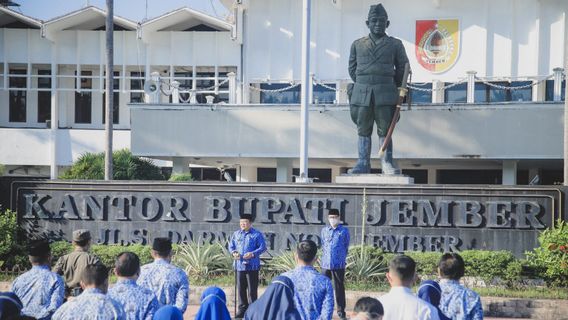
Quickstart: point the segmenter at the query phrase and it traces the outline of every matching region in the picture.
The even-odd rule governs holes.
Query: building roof
[[[47,38],[51,38],[51,35],[55,32],[65,30],[104,30],[105,28],[106,11],[94,6],[88,6],[52,19],[48,21],[44,24],[44,33]],[[114,21],[114,30],[123,30],[134,31],[137,27],[137,23],[128,19],[115,15],[113,19]]]
[[[8,28],[41,29],[42,21],[25,15],[18,12],[12,10],[6,7],[0,6],[0,28]]]
[[[155,18],[149,20],[142,23],[141,28],[141,32],[166,31],[231,31],[232,25],[224,20],[214,17],[202,12],[186,7],[182,7],[164,14]]]

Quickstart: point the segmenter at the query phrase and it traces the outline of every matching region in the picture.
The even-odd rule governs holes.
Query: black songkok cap
[[[382,15],[383,15],[388,18],[388,15],[385,9],[382,4],[379,3],[378,5],[371,5],[370,8],[368,16],[375,15],[379,16]]]
[[[28,247],[28,253],[30,256],[39,257],[46,256],[50,254],[50,247],[48,241],[44,240],[37,240],[31,242]]]
[[[172,247],[171,239],[163,237],[161,238],[155,238],[153,241],[152,249],[159,252],[167,252],[171,251]]]
[[[240,214],[240,219],[246,219],[250,221],[251,223],[253,220],[253,218],[251,214],[242,214],[241,216]]]
[[[339,216],[340,214],[338,209],[332,208],[333,209],[329,209],[328,213],[328,217],[330,215],[334,215]]]

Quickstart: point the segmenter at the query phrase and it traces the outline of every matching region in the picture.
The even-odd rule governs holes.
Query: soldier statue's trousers
[[[382,105],[376,106],[372,97],[371,102],[369,106],[360,106],[350,105],[350,113],[352,121],[357,125],[358,136],[365,137],[371,137],[374,123],[377,123],[377,132],[379,136],[384,137],[387,133],[395,111],[396,106],[388,106]]]

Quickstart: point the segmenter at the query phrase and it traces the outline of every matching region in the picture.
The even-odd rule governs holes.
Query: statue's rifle
[[[381,158],[383,157],[387,147],[391,140],[396,124],[399,120],[401,107],[408,91],[407,86],[408,77],[410,72],[410,68],[409,63],[406,63],[404,70],[401,87],[399,89],[399,99],[393,116],[386,136],[382,145],[379,150],[379,157]]]

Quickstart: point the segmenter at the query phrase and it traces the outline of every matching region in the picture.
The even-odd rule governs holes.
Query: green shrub
[[[188,173],[178,173],[172,174],[168,180],[169,181],[174,182],[193,181],[193,179],[191,174],[190,172]]]
[[[153,261],[153,259],[151,256],[151,248],[152,247],[138,244],[132,244],[127,246],[115,245],[93,245],[90,252],[98,257],[104,265],[110,268],[114,268],[115,260],[118,255],[119,254],[126,251],[129,252],[133,252],[139,256],[141,265],[149,263]]]
[[[540,246],[532,251],[526,253],[529,265],[539,272],[550,286],[568,287],[568,224],[558,219],[555,228],[551,228],[544,231],[539,235],[538,239]]]
[[[65,255],[73,251],[73,247],[72,244],[66,241],[58,241],[50,244],[51,253],[52,257],[52,264],[54,265],[60,257]]]
[[[160,171],[159,167],[155,166],[151,160],[134,156],[127,148],[113,152],[113,180],[162,180],[164,179]],[[60,176],[60,179],[79,179],[100,180],[104,179],[104,153],[85,153],[72,165],[70,169]]]
[[[380,281],[388,270],[388,265],[383,253],[380,249],[369,246],[355,246],[350,248],[347,256],[346,275],[347,281],[360,282],[372,281],[373,282]]]
[[[17,222],[17,213],[7,209],[0,213],[0,266],[12,267],[18,265],[21,267],[29,267],[29,263],[24,244],[17,241],[19,233],[21,232]]]
[[[178,245],[174,257],[174,263],[184,270],[193,282],[199,283],[212,276],[218,276],[226,274],[231,269],[232,259],[228,251],[222,244],[218,243],[211,244],[207,243],[203,244],[198,244],[194,242]]]
[[[433,276],[431,275],[438,276],[438,264],[442,254],[438,252],[417,252],[411,251],[413,252],[405,252],[405,254],[412,258],[416,263],[417,270],[417,274],[422,275]]]
[[[285,251],[274,257],[269,263],[267,267],[271,272],[275,275],[292,270],[296,267],[296,263],[293,251]]]
[[[4,175],[5,171],[5,166],[2,164],[0,164],[0,176]]]
[[[461,251],[460,253],[465,262],[467,276],[480,277],[486,281],[490,281],[495,278],[498,277],[505,280],[516,280],[521,277],[522,266],[515,256],[510,251],[495,251],[473,250]]]

